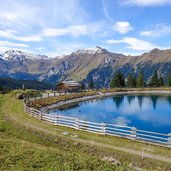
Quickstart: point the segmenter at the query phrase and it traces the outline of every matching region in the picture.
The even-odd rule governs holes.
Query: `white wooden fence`
[[[164,146],[171,148],[171,133],[169,134],[165,134],[140,130],[139,130],[134,127],[124,126],[111,124],[105,123],[98,123],[87,121],[77,119],[79,118],[74,118],[61,115],[57,114],[51,114],[43,113],[40,111],[33,108],[30,108],[25,105],[25,112],[34,117],[39,119],[50,123],[54,125],[57,125],[69,127],[74,129],[79,130],[96,133],[104,135],[109,135],[121,137],[133,140],[143,141],[146,142]]]
[[[26,103],[36,100],[41,99],[54,97],[68,94],[75,94],[78,92],[64,92],[66,93],[62,92],[53,92],[51,93],[45,93],[34,95],[24,96],[24,102]],[[83,90],[82,92],[84,92]]]

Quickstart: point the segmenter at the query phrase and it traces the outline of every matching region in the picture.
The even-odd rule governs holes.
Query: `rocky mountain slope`
[[[99,47],[95,47],[97,48],[92,48],[84,50],[79,50],[67,56],[66,56],[58,62],[56,66],[52,68],[47,72],[45,74],[41,75],[40,79],[43,81],[52,82],[50,81],[56,80],[63,79],[61,80],[67,79],[71,79],[79,81],[82,80],[86,79],[88,74],[95,69],[102,65],[103,66],[107,66],[112,65],[119,60],[119,59],[124,57],[124,55],[119,54],[111,53],[106,50]]]
[[[6,77],[12,77],[18,79],[28,79],[30,80],[39,79],[39,76],[43,73],[47,71],[52,67],[56,65],[56,63],[58,60],[58,58],[53,59],[49,59],[47,56],[39,55],[35,55],[27,53],[20,51],[12,50],[8,50],[10,51],[7,51],[3,54],[0,55],[0,76]]]
[[[144,76],[147,82],[155,70],[164,77],[165,81],[167,79],[168,73],[171,73],[171,50],[163,50],[155,49],[147,53],[145,53],[139,56],[127,56],[120,54],[110,52],[100,47],[96,47],[82,50],[78,50],[62,58],[57,57],[52,59],[45,56],[29,54],[24,52],[11,50],[4,53],[0,55],[0,77],[12,77],[18,79],[40,80],[49,83],[55,83],[61,80],[68,80],[70,79],[79,81],[88,82],[93,79],[96,85],[101,87],[104,86],[109,86],[112,77],[115,72],[119,70],[127,77],[130,72],[134,72],[137,76],[140,70],[144,71]]]

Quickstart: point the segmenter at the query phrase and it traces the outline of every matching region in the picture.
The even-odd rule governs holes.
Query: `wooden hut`
[[[57,85],[56,86],[57,90],[62,91],[64,91],[67,92],[65,91],[69,92],[76,91],[80,90],[81,86],[81,84],[75,81],[64,81],[57,83]]]

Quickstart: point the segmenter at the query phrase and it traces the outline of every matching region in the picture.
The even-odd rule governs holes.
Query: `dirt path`
[[[143,156],[143,158],[149,158],[157,160],[166,162],[171,163],[171,158],[169,157],[158,155],[151,154],[141,151],[139,151],[132,149],[125,148],[116,146],[108,145],[102,143],[94,142],[93,141],[93,145],[102,147],[109,148],[115,150],[124,152],[140,156],[144,155]],[[75,139],[76,140],[80,142],[85,143],[92,144],[92,141],[85,140]]]
[[[154,159],[160,161],[171,163],[171,157],[154,154],[150,154],[141,150],[133,150],[135,149],[121,147],[98,142],[89,140],[84,140],[80,138],[69,137],[65,135],[62,134],[62,130],[60,135],[59,133],[58,136],[74,141],[78,141],[78,142],[95,146],[107,148],[119,151],[124,152],[131,154],[140,156],[144,158],[149,158]],[[8,106],[9,111],[5,111],[7,119],[8,119],[15,122],[13,123],[18,123],[22,126],[26,128],[30,128],[47,134],[55,135],[57,134],[56,131],[58,128],[50,129],[45,128],[47,127],[42,127],[42,121],[41,124],[36,123],[37,119],[35,119],[35,122],[31,122],[31,121],[29,118],[28,121],[25,117],[24,121],[22,117],[24,115],[22,114],[13,114],[15,113],[19,113],[23,110],[23,106],[17,106],[17,110],[12,112],[10,109],[15,104],[9,104],[9,102],[5,102],[7,103],[3,106],[8,105]],[[49,124],[47,123],[43,123],[48,127]],[[6,113],[11,113],[9,114]],[[169,149],[168,152],[170,151]],[[20,111],[19,109],[20,107]],[[22,111],[21,113],[23,113]],[[21,119],[20,117],[21,115]],[[75,133],[76,135],[76,132]]]
[[[146,152],[136,150],[132,149],[125,148],[117,146],[114,146],[106,144],[93,141],[93,142],[89,140],[83,140],[79,138],[77,138],[67,137],[63,135],[59,135],[62,137],[66,137],[65,138],[73,141],[77,141],[81,143],[87,144],[100,147],[109,148],[115,150],[124,152],[129,153],[131,154],[140,156],[144,158],[149,158],[165,162],[171,163],[171,158],[169,157],[158,155],[150,154]],[[28,127],[32,129],[46,133],[55,135],[55,129],[54,132],[31,124],[30,122],[28,126],[28,123],[22,121],[22,122],[18,120],[18,119],[13,116],[12,115],[11,119],[17,122],[21,122],[19,123],[23,125],[23,126]],[[44,123],[47,124],[49,123]]]

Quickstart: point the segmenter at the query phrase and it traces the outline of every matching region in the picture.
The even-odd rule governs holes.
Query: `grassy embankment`
[[[129,149],[141,151],[144,147],[150,154],[159,154],[164,156],[171,157],[171,150],[164,148],[136,142],[124,139],[93,134],[62,127],[50,125],[29,116],[23,112],[23,101],[19,100],[16,100],[14,95],[9,94],[4,96],[0,96],[0,161],[0,170],[115,170],[113,169],[122,170],[130,169],[128,165],[131,162],[142,168],[152,170],[169,170],[171,167],[169,163],[162,162],[147,158],[141,159],[141,157],[136,155],[122,152],[109,148],[104,147],[103,144],[107,144],[111,146],[123,147]],[[112,156],[122,162],[122,166],[118,167],[112,166],[111,163],[104,162],[100,160],[104,156]],[[94,144],[101,143],[99,147]],[[69,134],[64,134],[65,131]]]
[[[71,100],[75,98],[81,98],[81,97],[97,95],[99,91],[103,93],[121,92],[125,92],[136,91],[141,93],[143,91],[171,91],[171,87],[163,87],[159,88],[123,88],[107,89],[103,89],[96,91],[80,92],[82,93],[70,94],[64,95],[53,97],[42,99],[40,99],[30,102],[29,105],[31,107],[39,109],[39,108],[43,107],[60,102],[61,101]]]

